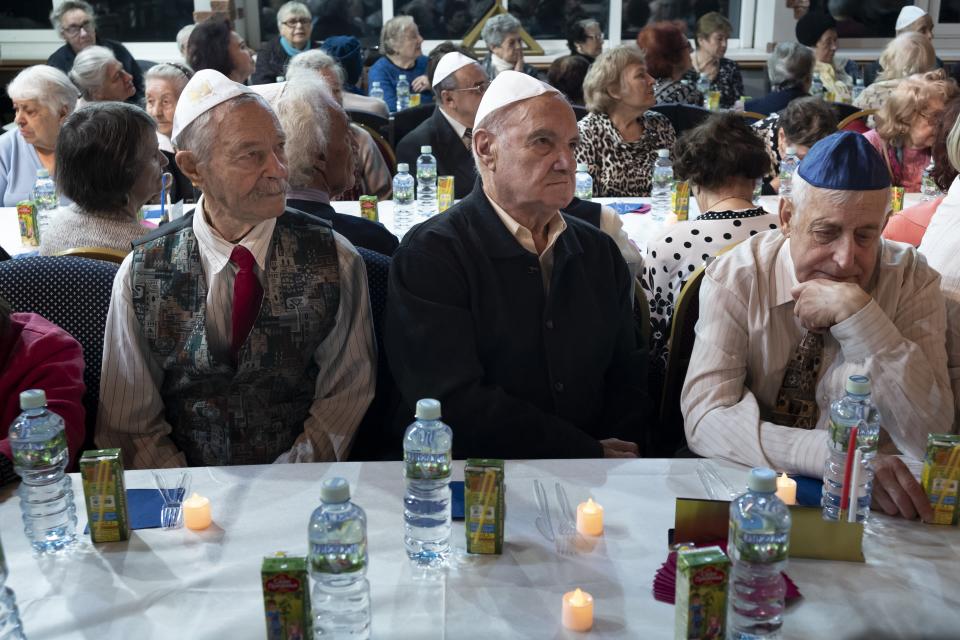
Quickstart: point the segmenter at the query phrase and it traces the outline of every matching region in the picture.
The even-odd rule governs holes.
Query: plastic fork
[[[535,479],[534,486],[535,497],[539,512],[535,522],[537,528],[541,534],[547,540],[555,543],[556,539],[549,511],[549,506],[545,489],[540,481]]]
[[[565,555],[572,555],[578,553],[582,541],[582,537],[576,529],[575,515],[564,488],[562,484],[558,482],[555,485],[558,503],[560,505],[561,515],[559,527],[559,536],[556,544],[558,552]]]
[[[188,472],[167,472],[153,471],[154,480],[163,500],[164,504],[161,510],[161,528],[166,529],[175,529],[183,526],[182,502],[189,490],[190,482],[190,476]]]
[[[697,469],[697,473],[710,499],[727,501],[731,500],[739,495],[733,488],[718,472],[714,463],[708,460],[701,460],[698,465]]]

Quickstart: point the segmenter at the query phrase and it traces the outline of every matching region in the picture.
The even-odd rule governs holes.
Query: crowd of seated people
[[[228,19],[213,17],[180,32],[184,63],[161,63],[142,72],[122,44],[98,37],[91,5],[71,0],[60,4],[50,19],[66,43],[48,62],[22,70],[8,87],[17,125],[0,138],[0,185],[5,207],[29,196],[38,169],[54,176],[62,203],[41,240],[41,255],[91,245],[127,252],[116,274],[104,336],[103,366],[95,441],[122,448],[128,468],[347,460],[380,379],[391,376],[400,395],[383,429],[398,438],[418,398],[439,397],[455,433],[455,455],[510,457],[637,457],[658,427],[648,378],[664,378],[676,300],[701,266],[700,316],[679,403],[687,446],[694,454],[818,476],[825,461],[829,406],[851,373],[869,373],[886,431],[876,463],[875,500],[881,510],[910,518],[931,515],[919,486],[896,455],[921,456],[928,433],[953,430],[960,397],[960,281],[953,257],[960,248],[956,176],[960,166],[960,92],[935,55],[926,13],[908,6],[879,61],[882,68],[855,104],[878,110],[865,133],[837,130],[840,115],[832,102],[850,102],[860,70],[838,56],[836,23],[828,14],[809,12],[796,23],[796,42],[777,43],[767,61],[771,92],[747,102],[744,109],[769,116],[757,122],[731,110],[685,127],[656,110],[664,104],[702,106],[701,75],[729,110],[744,94],[741,69],[725,55],[733,26],[718,12],[701,15],[692,34],[682,22],[642,24],[635,43],[604,48],[601,23],[578,17],[567,30],[570,55],[557,59],[548,73],[525,60],[523,24],[512,14],[497,15],[482,26],[486,56],[446,43],[426,55],[415,17],[399,14],[382,26],[379,58],[365,72],[362,46],[352,34],[327,34],[317,43],[309,6],[287,1],[276,14],[279,35],[262,45],[256,60]],[[390,197],[392,167],[371,132],[350,121],[350,113],[384,117],[397,112],[396,83],[402,73],[432,111],[396,142],[398,160],[413,165],[422,145],[432,146],[442,175],[455,175],[457,204],[397,238],[382,224],[337,212],[333,200],[362,193]],[[84,365],[69,336],[43,320],[12,310],[0,300],[0,380],[10,392],[3,414],[15,413],[15,391],[26,384],[65,389],[55,408],[66,414],[73,458],[84,433],[75,405]],[[596,197],[648,198],[659,150],[671,157],[676,177],[688,182],[699,217],[653,232],[641,256],[612,208],[574,197],[574,168],[585,163]],[[917,191],[927,168],[945,194],[891,219],[891,185]],[[160,197],[163,184],[169,200],[196,199],[194,211],[151,231],[137,213]],[[770,196],[780,189],[778,167],[790,146],[801,160],[789,195],[764,208],[753,201],[757,181]],[[63,351],[54,383],[24,363],[50,342]],[[389,277],[377,303],[364,264],[373,255],[390,262]],[[0,482],[10,480],[9,450],[0,438]],[[377,81],[384,99],[366,94]]]

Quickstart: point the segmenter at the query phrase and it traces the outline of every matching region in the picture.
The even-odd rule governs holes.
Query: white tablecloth
[[[503,556],[468,557],[459,551],[446,578],[430,582],[413,575],[402,547],[402,484],[400,463],[356,463],[207,468],[192,469],[192,488],[212,500],[214,525],[204,532],[139,530],[126,542],[92,546],[85,540],[75,557],[36,559],[30,552],[20,523],[19,501],[8,488],[0,492],[0,528],[10,570],[9,585],[14,589],[30,640],[83,638],[190,639],[263,638],[265,625],[259,573],[262,556],[278,550],[304,554],[308,519],[317,504],[321,479],[338,474],[350,480],[355,499],[368,513],[374,638],[573,638],[560,627],[560,595],[578,585],[595,596],[596,625],[591,638],[673,638],[674,607],[653,600],[651,589],[654,573],[667,556],[666,535],[673,522],[675,496],[707,497],[696,473],[696,459],[648,460],[508,461],[506,541]],[[866,564],[792,560],[787,570],[805,597],[787,610],[784,638],[957,637],[960,623],[960,529],[873,516],[865,538]],[[556,520],[555,481],[561,478],[574,504],[591,496],[605,507],[605,534],[588,555],[560,557],[536,530],[532,479],[544,481]],[[721,463],[720,472],[736,487],[745,483],[745,469]],[[127,488],[152,487],[149,471],[127,472]],[[460,551],[465,547],[463,523],[454,523],[453,542]],[[73,477],[81,529],[86,520],[77,476]],[[462,465],[458,465],[453,478],[462,480]]]

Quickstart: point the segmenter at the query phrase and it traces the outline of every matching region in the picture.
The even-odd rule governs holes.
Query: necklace
[[[749,203],[748,208],[753,208],[753,202],[739,196],[728,196],[716,201],[711,205],[704,210],[704,213],[712,212],[718,210],[717,207],[718,204],[731,200],[738,200],[743,203]]]

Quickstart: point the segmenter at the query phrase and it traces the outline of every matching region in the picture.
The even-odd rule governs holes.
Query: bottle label
[[[831,418],[829,428],[831,447],[834,451],[841,453],[846,453],[849,447],[851,425],[846,425],[838,423]],[[865,423],[861,422],[858,430],[856,446],[865,453],[869,453],[876,452],[878,448],[879,436],[879,431],[875,434],[868,432]]]
[[[48,440],[41,442],[33,443],[22,440],[11,440],[14,466],[27,469],[44,468],[65,464],[65,458],[67,450],[67,445],[65,431],[61,430]]]
[[[412,479],[441,479],[448,478],[451,474],[451,456],[449,452],[440,453],[420,452],[404,452],[405,477]]]
[[[366,565],[366,543],[341,544],[337,543],[310,543],[310,559],[312,571],[321,573],[340,574],[357,572],[363,570]]]
[[[787,559],[789,548],[789,532],[779,533],[767,531],[759,532],[744,530],[734,520],[731,524],[733,531],[733,538],[737,552],[738,559],[761,564],[777,563]]]

